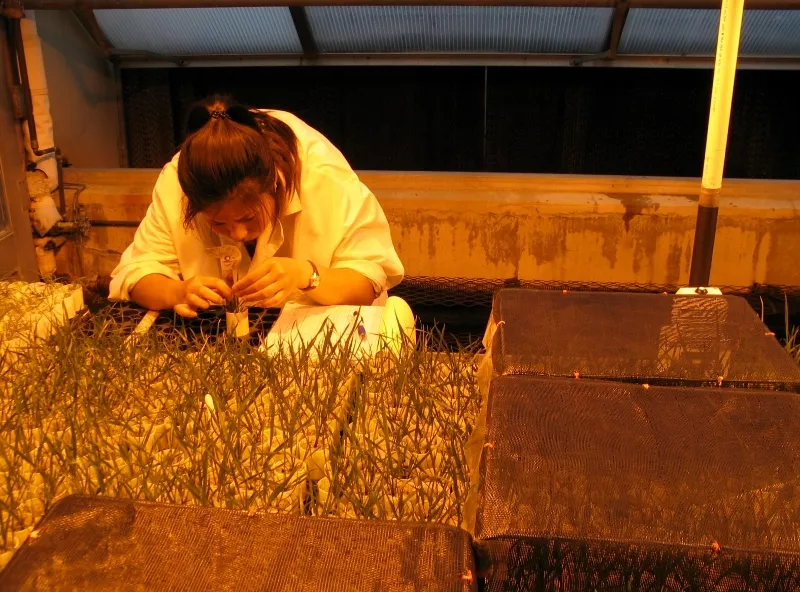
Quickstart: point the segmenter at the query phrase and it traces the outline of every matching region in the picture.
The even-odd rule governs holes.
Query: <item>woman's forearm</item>
[[[140,279],[130,291],[131,299],[136,303],[151,310],[169,310],[181,302],[180,293],[182,289],[182,282],[159,274],[150,274]]]
[[[336,305],[343,304],[368,306],[372,304],[376,297],[372,282],[355,270],[344,268],[319,268],[320,282],[318,288],[308,291],[307,295],[318,304],[325,305]]]
[[[232,289],[243,304],[268,307],[280,305],[298,293],[304,294],[319,305],[371,305],[376,298],[375,289],[372,282],[359,272],[349,268],[318,268],[319,282],[316,288],[309,290],[304,290],[313,274],[314,267],[310,262],[296,259],[275,257],[267,259],[250,270],[246,276],[235,283]]]

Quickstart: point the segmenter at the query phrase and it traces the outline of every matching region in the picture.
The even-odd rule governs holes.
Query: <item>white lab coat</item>
[[[271,115],[287,123],[297,136],[301,171],[299,190],[291,197],[274,229],[269,229],[258,237],[254,257],[254,264],[276,255],[312,261],[320,267],[353,269],[368,277],[383,301],[386,290],[401,282],[404,270],[392,243],[388,221],[375,196],[362,184],[341,153],[321,134],[290,113],[270,110]],[[154,189],[152,202],[130,245],[112,275],[110,298],[114,300],[129,300],[131,288],[143,277],[150,274],[160,274],[175,279],[188,279],[198,275],[220,277],[219,260],[205,253],[207,247],[229,244],[237,245],[243,253],[238,275],[243,278],[252,262],[243,245],[213,232],[208,224],[197,218],[195,226],[187,231],[183,224],[183,194],[177,178],[178,153],[162,170]],[[297,293],[293,300],[304,300]]]

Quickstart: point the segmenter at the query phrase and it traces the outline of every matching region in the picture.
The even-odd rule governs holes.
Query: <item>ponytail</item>
[[[274,225],[286,204],[298,187],[300,168],[296,136],[288,125],[265,113],[252,110],[225,96],[213,96],[192,106],[189,111],[186,123],[187,136],[183,143],[178,164],[178,180],[186,198],[184,213],[184,225],[188,228],[200,212],[227,199],[238,198],[256,202]]]

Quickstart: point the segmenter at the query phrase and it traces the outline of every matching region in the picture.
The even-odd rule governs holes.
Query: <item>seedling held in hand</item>
[[[231,288],[235,282],[241,260],[241,252],[236,246],[230,245],[225,245],[220,247],[208,248],[207,253],[220,259],[220,265],[222,274],[222,278]],[[234,295],[231,301],[226,303],[226,312],[235,312],[239,311],[239,306],[238,297]]]

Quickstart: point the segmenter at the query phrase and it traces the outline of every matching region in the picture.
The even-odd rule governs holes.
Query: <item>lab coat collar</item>
[[[295,190],[292,195],[285,207],[283,212],[282,217],[287,217],[299,213],[302,209],[302,205],[298,194],[296,190]]]

